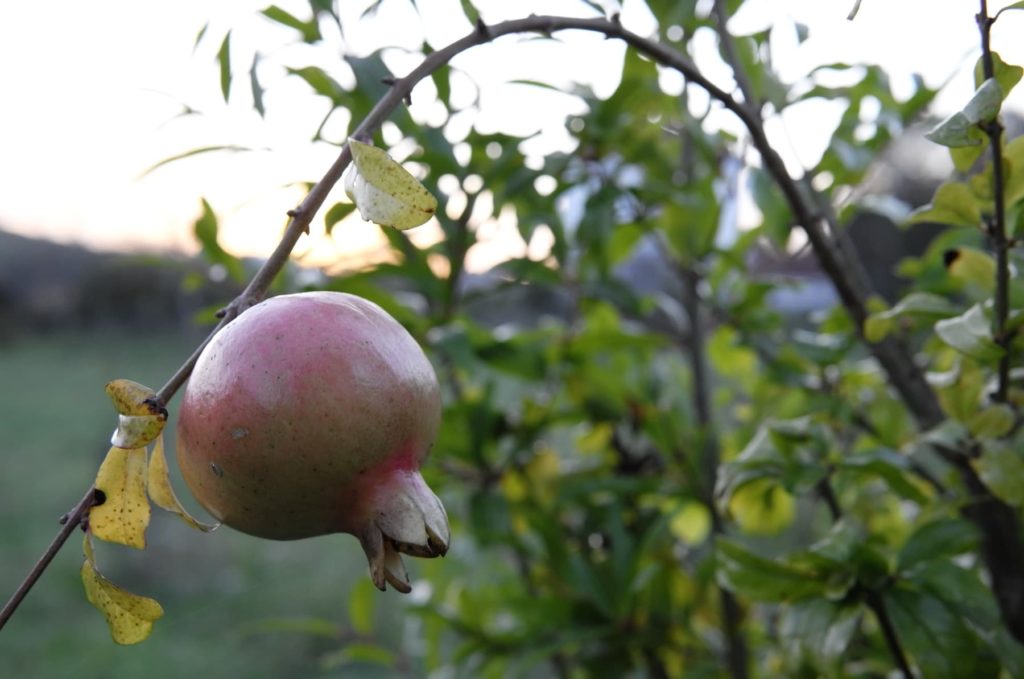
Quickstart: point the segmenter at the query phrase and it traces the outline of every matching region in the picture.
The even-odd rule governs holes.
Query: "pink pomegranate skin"
[[[403,591],[409,586],[396,551],[421,556],[444,555],[450,538],[443,507],[418,472],[435,440],[440,423],[441,401],[436,374],[419,345],[398,322],[376,305],[356,296],[331,292],[312,292],[271,298],[246,311],[216,335],[202,353],[188,383],[179,412],[177,454],[183,476],[198,501],[224,524],[258,537],[287,540],[339,532],[357,535],[368,555],[375,583],[382,588],[385,580]]]

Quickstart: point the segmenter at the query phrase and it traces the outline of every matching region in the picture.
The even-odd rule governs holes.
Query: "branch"
[[[856,325],[861,338],[868,313],[866,305],[871,289],[859,260],[845,249],[832,209],[820,209],[825,198],[793,178],[768,140],[760,116],[747,111],[722,91],[705,87],[710,95],[739,117],[748,130],[765,166],[783,193],[796,219],[806,233],[823,271],[828,275],[847,313]],[[979,528],[982,535],[982,553],[991,578],[993,591],[1008,629],[1019,640],[1024,641],[1024,545],[1022,541],[1021,522],[1015,509],[994,496],[977,475],[967,456],[958,451],[939,450],[940,455],[956,469],[969,496],[962,512]],[[909,348],[901,338],[891,335],[879,343],[866,343],[921,428],[927,430],[939,425],[945,418],[936,396]],[[1000,190],[997,194],[997,213],[1002,202]],[[742,67],[738,64],[731,64],[734,71]],[[986,0],[981,0],[984,14]]]
[[[1009,245],[1006,233],[1006,225],[1002,142],[1003,127],[997,116],[990,121],[982,124],[981,128],[989,138],[993,172],[994,213],[988,223],[988,234],[996,256],[996,287],[994,304],[993,335],[995,342],[1003,348],[1003,354],[999,361],[995,401],[1007,402],[1010,377],[1010,348],[1013,332],[1007,332],[1006,325],[1009,314]],[[980,0],[980,10],[976,17],[981,39],[983,75],[986,80],[994,77],[994,61],[991,46],[991,28],[996,19],[988,15],[987,0]]]
[[[880,627],[887,646],[904,679],[915,679],[894,626],[888,614],[884,600],[877,591],[858,585],[857,589],[863,594],[865,604],[875,615]],[[829,478],[825,476],[817,485],[817,490],[829,509],[833,522],[839,521],[844,516]]]
[[[99,503],[94,486],[90,488],[71,512],[61,517],[62,527],[50,545],[0,612],[0,629],[2,629],[31,589],[52,561],[67,540],[77,527],[83,526],[89,509]]]
[[[707,497],[706,504],[711,515],[713,532],[720,535],[723,531],[723,522],[714,502],[714,489],[720,458],[720,445],[715,429],[710,400],[711,388],[705,354],[705,339],[699,291],[701,276],[695,270],[676,265],[677,271],[684,286],[683,305],[690,327],[685,354],[689,359],[692,376],[691,396],[697,420],[697,431],[700,439],[702,475]],[[741,608],[734,594],[723,587],[719,587],[724,632],[726,640],[726,662],[732,679],[746,679],[748,675],[749,655],[743,631]]]

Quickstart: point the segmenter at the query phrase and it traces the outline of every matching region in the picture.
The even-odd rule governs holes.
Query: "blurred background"
[[[652,675],[685,660],[644,661],[648,650],[685,633],[669,627],[648,634],[617,590],[648,588],[699,612],[707,571],[677,583],[658,570],[660,561],[699,559],[711,520],[698,488],[680,494],[659,489],[667,443],[695,413],[665,382],[689,383],[685,361],[662,354],[681,311],[665,303],[650,325],[631,325],[653,310],[645,295],[679,297],[671,266],[637,238],[587,242],[572,225],[639,221],[622,197],[638,183],[627,164],[676,124],[680,111],[652,101],[682,99],[708,139],[739,135],[738,123],[668,72],[626,57],[622,44],[569,32],[553,40],[503,40],[458,57],[442,78],[426,81],[378,139],[439,193],[447,214],[403,238],[348,215],[337,224],[318,217],[274,292],[327,287],[371,296],[408,325],[450,379],[446,429],[427,479],[440,486],[455,528],[455,548],[446,561],[412,563],[416,587],[408,598],[373,591],[357,542],[346,536],[289,543],[264,542],[223,529],[203,536],[157,511],[143,552],[100,545],[100,567],[113,581],[162,601],[167,611],[150,640],[136,647],[116,647],[80,588],[78,536],[71,540],[0,636],[0,656],[10,677],[481,676],[546,676],[576,652],[613,676]],[[233,298],[275,244],[290,210],[329,165],[349,128],[380,94],[379,74],[405,74],[430,50],[471,31],[470,11],[489,23],[536,13],[588,16],[617,11],[629,29],[678,43],[685,29],[689,53],[712,80],[733,87],[709,24],[709,2],[695,2],[690,17],[668,16],[667,3],[438,1],[280,2],[277,9],[302,20],[321,7],[303,35],[260,2],[58,2],[0,5],[0,371],[0,597],[14,590],[94,476],[115,419],[102,385],[126,377],[158,389],[205,335],[217,309]],[[805,99],[772,115],[768,129],[791,168],[816,168],[833,152],[854,98],[862,123],[888,129],[884,141],[850,136],[849,150],[902,149],[834,179],[872,207],[855,215],[881,296],[893,300],[903,288],[896,262],[925,252],[934,230],[895,237],[892,223],[924,203],[952,165],[911,123],[893,112],[926,91],[932,119],[963,105],[978,52],[973,3],[865,1],[855,22],[845,21],[853,0],[747,1],[728,25],[734,35],[753,35],[782,87],[799,92],[819,64],[832,66],[836,96]],[[735,281],[736,307],[767,314],[762,329],[795,325],[835,304],[829,288],[787,227],[770,235],[773,246],[748,252],[765,288]],[[745,164],[746,148],[720,166],[734,190],[709,183],[704,193],[722,205],[708,227],[719,250],[748,246],[773,217]],[[725,331],[713,336],[722,379],[760,408],[771,396],[748,394],[758,358]],[[1006,16],[999,47],[1007,63],[1024,62],[1020,18]],[[649,563],[609,547],[649,545],[673,535]],[[688,664],[714,677],[715,657],[694,650]],[[855,89],[877,75],[893,100]],[[593,559],[550,553],[563,537]],[[578,535],[538,516],[555,505]],[[726,452],[741,449],[749,421],[725,438]],[[587,569],[622,557],[623,572]],[[417,143],[418,126],[440,134]],[[682,420],[650,423],[674,409]],[[722,640],[698,628],[711,648]],[[654,137],[630,136],[637,123]]]

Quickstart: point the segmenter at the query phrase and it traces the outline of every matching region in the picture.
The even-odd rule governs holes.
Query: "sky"
[[[345,80],[333,49],[294,45],[291,31],[273,25],[257,13],[271,2],[182,0],[172,3],[141,3],[136,0],[54,0],[47,2],[0,3],[0,228],[31,236],[83,244],[96,249],[197,251],[190,230],[205,197],[220,215],[224,247],[237,254],[258,257],[269,253],[284,227],[284,213],[304,196],[299,182],[316,181],[334,159],[336,148],[309,140],[325,110],[298,78],[286,76],[284,66],[316,63]],[[814,64],[841,61],[878,63],[889,71],[898,92],[918,72],[933,86],[949,81],[937,104],[938,112],[949,113],[971,96],[970,66],[979,54],[974,0],[864,0],[855,21],[845,20],[854,0],[749,0],[729,25],[739,35],[777,25],[775,63],[784,79],[796,79]],[[532,78],[566,88],[576,80],[606,95],[615,88],[624,47],[595,35],[573,34],[555,43],[484,45],[455,62],[480,87],[481,109],[463,117],[461,125],[511,133],[544,132],[522,150],[530,157],[551,149],[571,150],[563,119],[583,109],[575,97],[507,82]],[[411,11],[409,0],[386,0],[377,16],[358,30],[347,30],[344,49],[362,55],[385,43],[414,47],[422,30],[436,49],[470,31],[456,0],[420,0],[421,18]],[[839,111],[827,103],[796,107],[772,123],[773,134],[786,135],[787,159],[794,169],[813,162],[828,138]],[[330,237],[316,231],[297,248],[310,264],[351,261],[380,240],[377,227],[352,218]],[[485,21],[492,22],[536,13],[588,15],[593,13],[576,0],[477,0]],[[1024,10],[1006,13],[993,30],[994,47],[1011,63],[1024,63]],[[527,251],[508,223],[485,225],[492,243],[474,254],[475,268],[483,268],[515,249]],[[232,29],[232,58],[236,63],[236,88],[226,105],[220,92],[215,59],[222,35]],[[713,80],[730,88],[730,73],[714,58],[714,40],[709,33],[695,36],[699,62]],[[266,119],[254,113],[246,84],[249,64],[256,49],[264,56],[259,73],[266,89]],[[256,152],[198,156],[145,172],[160,160],[200,146],[233,144],[262,149]],[[655,23],[640,1],[623,0],[622,23],[642,35],[654,31]],[[426,121],[437,115],[428,96],[414,96],[413,116]],[[396,51],[389,56],[389,66],[400,75],[415,66],[416,58]],[[340,8],[352,26],[366,0],[341,0]],[[791,21],[807,24],[811,39],[797,45]],[[304,1],[275,0],[276,4],[303,16]],[[679,81],[665,74],[662,85],[670,93]],[[195,45],[197,33],[209,22],[204,40]],[[725,114],[720,124],[727,129],[736,123]],[[186,106],[202,115],[178,116]],[[991,12],[1011,3],[991,2]],[[431,238],[429,226],[418,237]]]

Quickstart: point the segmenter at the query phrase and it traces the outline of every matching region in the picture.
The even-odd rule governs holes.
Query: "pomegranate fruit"
[[[378,306],[357,296],[331,292],[313,292],[274,297],[253,307],[224,327],[202,352],[185,390],[177,425],[177,456],[185,481],[202,506],[225,525],[259,537],[287,540],[340,532],[356,535],[368,558],[373,583],[384,591],[387,582],[402,593],[411,590],[400,552],[419,557],[443,556],[451,539],[444,507],[418,472],[437,436],[442,402],[435,372],[419,345],[399,323]]]

